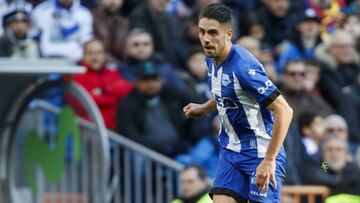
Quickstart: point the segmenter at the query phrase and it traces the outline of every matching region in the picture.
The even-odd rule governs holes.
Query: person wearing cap
[[[299,60],[306,59],[310,59],[314,58],[315,47],[322,42],[320,36],[320,21],[315,11],[311,9],[306,9],[297,22],[295,33],[290,40],[290,42],[281,53],[279,58],[279,62],[277,68],[278,74],[283,74],[284,70],[284,66],[290,61],[295,59]]]
[[[196,137],[192,130],[195,122],[190,121],[185,118],[182,113],[182,106],[186,104],[190,101],[198,101],[197,97],[193,95],[189,95],[185,92],[179,91],[175,91],[171,88],[164,86],[164,82],[156,65],[151,60],[147,60],[135,66],[135,78],[133,82],[134,88],[132,92],[119,103],[118,112],[117,132],[139,143],[159,152],[172,157],[185,150],[188,142],[188,138],[192,138]]]
[[[28,12],[23,9],[15,9],[6,14],[3,18],[3,26],[5,31],[4,35],[0,39],[0,57],[23,58],[35,58],[39,57],[38,47],[36,42],[31,38],[30,38],[28,34],[30,27],[30,17]]]

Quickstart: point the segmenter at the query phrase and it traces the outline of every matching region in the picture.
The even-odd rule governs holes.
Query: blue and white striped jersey
[[[225,61],[217,67],[211,58],[206,58],[208,68],[209,84],[210,89],[216,101],[219,115],[222,126],[219,135],[219,140],[221,148],[243,153],[251,157],[264,158],[269,141],[271,137],[273,121],[272,113],[266,107],[279,96],[279,92],[277,88],[267,76],[263,67],[259,61],[242,46],[233,45]]]

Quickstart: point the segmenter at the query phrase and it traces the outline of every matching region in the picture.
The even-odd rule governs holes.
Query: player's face
[[[232,33],[231,27],[227,25],[223,25],[218,22],[217,20],[205,18],[201,18],[199,22],[199,37],[203,48],[205,53],[208,57],[215,58],[219,57],[224,52],[226,45],[226,41],[230,41]]]

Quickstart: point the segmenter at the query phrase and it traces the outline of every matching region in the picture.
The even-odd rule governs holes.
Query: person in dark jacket
[[[356,165],[349,160],[348,147],[347,142],[343,140],[334,137],[326,140],[322,148],[322,155],[321,160],[317,161],[310,162],[304,163],[302,167],[304,172],[303,180],[303,184],[324,185],[330,187],[332,194],[338,194],[343,193],[355,195],[360,195],[360,172]],[[325,164],[328,167],[324,167]]]
[[[123,0],[101,0],[96,8],[92,11],[93,19],[93,26],[94,36],[102,41],[103,41],[106,50],[110,59],[114,61],[122,60],[124,53],[126,38],[129,31],[130,27],[129,23],[127,19],[119,15],[119,11],[123,4]]]
[[[196,95],[188,95],[186,92],[176,91],[163,85],[163,81],[155,64],[150,61],[145,61],[136,66],[134,85],[133,91],[119,103],[118,114],[117,132],[135,141],[161,153],[172,157],[181,152],[185,151],[190,144],[189,140],[193,139],[198,136],[203,134],[196,132],[194,121],[186,119],[182,113],[182,109],[188,101],[199,101]]]
[[[154,39],[155,44],[155,52],[170,60],[173,56],[172,43],[177,40],[179,36],[178,32],[179,28],[179,24],[176,19],[172,16],[166,13],[166,9],[170,1],[158,0],[146,0],[143,4],[137,7],[129,16],[132,30],[134,28],[142,28],[146,30],[151,34]]]
[[[285,67],[285,71],[283,77],[283,83],[281,89],[284,96],[287,100],[289,104],[294,110],[294,120],[296,121],[301,113],[305,111],[311,111],[318,112],[321,116],[326,116],[332,113],[333,111],[332,109],[323,98],[319,96],[305,91],[304,80],[305,82],[305,66],[303,61],[297,60],[292,60],[294,61],[289,61]]]

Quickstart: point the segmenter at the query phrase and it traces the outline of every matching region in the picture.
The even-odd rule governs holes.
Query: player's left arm
[[[275,177],[275,166],[276,168],[275,160],[285,139],[290,123],[291,123],[293,111],[286,101],[280,94],[272,103],[266,107],[273,112],[274,122],[271,139],[270,141],[264,158],[257,168],[256,175],[256,183],[260,191],[268,192],[268,189],[270,180],[273,181],[275,188],[277,187],[277,183]]]
[[[275,160],[276,157],[284,141],[289,127],[292,119],[293,111],[286,101],[283,96],[279,95],[272,103],[267,106],[267,109],[271,110],[273,114],[274,118],[274,122],[271,139],[268,146],[267,151],[265,155],[265,159],[271,160]]]

